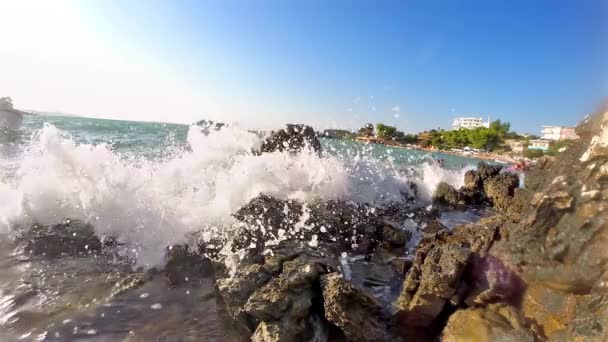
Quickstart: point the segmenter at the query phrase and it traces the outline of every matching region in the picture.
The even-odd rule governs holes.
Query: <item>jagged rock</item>
[[[374,298],[345,281],[341,275],[333,273],[322,277],[322,286],[325,314],[327,320],[340,328],[348,339],[352,341],[385,341],[390,339],[390,335],[388,332],[388,320],[381,307]]]
[[[478,222],[458,226],[453,229],[453,240],[466,242],[472,252],[480,256],[485,256],[496,239],[498,239],[500,227],[504,225],[506,221],[504,217],[497,215],[480,219]]]
[[[499,174],[503,167],[498,165],[491,165],[484,162],[479,162],[477,170],[477,174],[479,178],[482,183],[489,179],[498,175],[500,175]]]
[[[305,207],[301,202],[279,200],[269,196],[261,194],[237,211],[234,216],[239,220],[248,224],[239,233],[233,243],[233,249],[247,248],[252,254],[258,254],[269,248],[274,249],[277,243],[284,240],[295,240],[307,245],[315,245],[322,243],[338,246],[342,249],[351,249],[362,252],[369,252],[382,237],[383,229],[387,225],[379,216],[379,212],[366,205],[336,201],[328,201],[312,204]],[[396,234],[388,238],[399,238]]]
[[[472,251],[458,243],[431,243],[418,248],[413,265],[408,272],[404,282],[401,294],[394,305],[400,321],[409,326],[428,326],[436,319],[443,309],[446,302],[455,295],[460,285],[460,281]]]
[[[524,324],[522,317],[518,314],[516,308],[504,305],[492,304],[484,308],[471,308],[464,310],[460,310],[451,315],[443,332],[442,337],[442,342],[457,342],[464,341],[487,342],[501,341],[508,342],[516,342],[535,341],[535,336]]]
[[[465,173],[464,178],[464,183],[463,188],[470,190],[477,190],[482,188],[483,184],[482,180],[478,172],[474,170],[470,170]]]
[[[608,306],[605,296],[608,285],[608,255],[605,250],[608,238],[608,137],[608,112],[604,111],[585,120],[576,130],[580,138],[571,144],[566,151],[555,158],[541,161],[526,174],[527,198],[527,208],[522,198],[520,221],[506,223],[501,229],[501,238],[492,245],[489,253],[517,273],[529,287],[523,298],[523,309],[528,320],[539,323],[544,335],[551,340],[605,340],[608,336],[608,331],[604,328],[607,324]],[[577,301],[574,309],[573,298]]]
[[[297,341],[297,334],[302,331],[306,327],[300,326],[290,326],[285,324],[294,323],[289,321],[285,322],[281,321],[275,321],[271,322],[260,322],[251,338],[251,342],[282,342]]]
[[[283,271],[278,278],[273,279],[263,286],[255,291],[250,297],[244,307],[247,313],[262,321],[267,321],[278,320],[288,315],[294,318],[299,319],[306,316],[311,305],[314,294],[312,290],[312,285],[319,277],[324,269],[318,264],[298,258],[292,261],[285,262],[283,266]]]
[[[292,154],[298,153],[307,146],[319,154],[323,151],[320,142],[317,138],[314,130],[311,126],[290,124],[285,127],[287,128],[272,133],[270,137],[265,140],[257,153],[263,153],[280,151],[281,152],[286,151]]]
[[[326,272],[320,264],[311,261],[302,255],[296,259],[284,262],[281,274],[253,292],[244,307],[244,311],[249,315],[260,321],[266,322],[271,327],[262,329],[273,332],[273,336],[283,336],[281,340],[287,341],[294,340],[289,336],[294,337],[302,334],[306,331],[308,326],[307,318],[311,315],[310,311],[313,301],[318,295],[314,287],[319,281],[320,275]]]
[[[433,200],[436,202],[455,206],[459,205],[464,204],[460,193],[452,186],[445,182],[441,182],[438,186],[433,195]]]
[[[225,303],[227,311],[234,320],[244,320],[246,325],[248,322],[242,315],[244,306],[252,293],[269,281],[273,275],[265,265],[252,264],[250,265],[244,265],[240,267],[232,278],[219,279],[216,283],[219,291]]]
[[[391,225],[385,225],[382,230],[382,241],[386,241],[395,246],[404,246],[408,242],[411,237],[411,232],[398,228],[400,227],[395,227]]]
[[[43,255],[47,257],[57,257],[63,255],[83,255],[100,251],[102,247],[101,241],[95,234],[93,226],[84,222],[75,220],[67,220],[66,222],[53,225],[34,225],[21,236],[17,239],[25,243],[25,251],[37,255]]]
[[[174,245],[169,248],[167,252],[166,261],[164,272],[171,285],[179,285],[196,281],[202,278],[212,278],[214,275],[214,267],[211,261],[205,257],[190,251],[188,245]]]
[[[519,185],[519,179],[516,175],[508,173],[503,173],[489,178],[484,181],[483,185],[485,193],[495,208],[502,211],[507,211],[510,205],[516,189]]]
[[[499,302],[517,304],[520,302],[525,289],[525,285],[519,276],[502,262],[491,255],[488,255],[482,258],[473,257],[466,276],[469,289],[467,297],[464,301],[468,306],[479,306]]]

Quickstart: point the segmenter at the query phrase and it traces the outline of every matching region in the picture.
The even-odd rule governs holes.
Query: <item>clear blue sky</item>
[[[79,3],[80,19],[95,32],[95,38],[109,42],[113,51],[130,59],[129,63],[159,66],[166,76],[177,79],[190,90],[209,94],[222,110],[219,119],[271,124],[282,122],[309,122],[317,125],[354,127],[365,122],[386,122],[409,132],[450,125],[452,117],[463,115],[488,116],[510,121],[516,131],[538,133],[541,124],[572,125],[594,109],[608,94],[608,0],[436,1],[315,1],[220,1],[123,1],[112,3],[105,1]],[[218,113],[196,113],[203,118],[207,114],[218,119]]]

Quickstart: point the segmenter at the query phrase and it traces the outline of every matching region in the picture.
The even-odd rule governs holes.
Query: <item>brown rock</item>
[[[516,342],[535,341],[535,337],[531,331],[525,327],[522,317],[518,314],[516,309],[507,305],[492,304],[485,308],[472,308],[457,311],[450,317],[442,334],[442,342],[459,342],[463,341],[472,342],[493,342],[497,341],[512,342]]]
[[[325,312],[325,316],[327,320],[340,328],[348,339],[354,341],[384,341],[389,340],[387,321],[388,321],[381,308],[374,298],[345,281],[340,275],[334,273],[323,277],[322,280],[322,287]]]
[[[452,298],[458,289],[462,275],[471,253],[469,249],[456,243],[434,243],[418,250],[413,267],[409,270],[404,283],[402,293],[394,304],[399,320],[406,325],[415,326],[429,326],[441,312],[446,302]]]
[[[523,315],[538,324],[545,336],[549,338],[555,333],[566,329],[568,325],[573,319],[576,312],[576,299],[575,295],[570,294],[552,289],[540,283],[533,283],[528,286],[523,299],[522,307]]]

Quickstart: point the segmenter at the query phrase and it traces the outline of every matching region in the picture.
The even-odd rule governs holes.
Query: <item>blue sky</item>
[[[113,86],[95,90],[107,95],[100,102],[108,105],[101,112],[92,101],[72,107],[53,104],[54,108],[111,117],[187,122],[199,117],[242,122],[247,125],[268,126],[289,122],[305,122],[324,127],[356,127],[365,122],[382,122],[395,125],[408,132],[451,125],[452,117],[461,115],[488,116],[512,122],[513,128],[521,132],[537,133],[541,124],[572,125],[596,108],[608,94],[608,2],[601,0],[553,1],[214,1],[95,1],[71,3],[77,16],[79,31],[86,32],[85,40],[99,46],[118,64],[112,70],[135,68],[150,76],[140,88],[136,80],[142,78],[130,71],[119,73],[111,84],[124,85],[124,89],[113,97]],[[37,101],[23,90],[28,107],[39,107],[52,102]],[[165,97],[160,85],[148,94],[144,88],[153,86],[155,81],[168,87]],[[169,113],[176,102],[183,104],[178,113]],[[58,91],[54,99],[71,102]],[[138,93],[130,105],[125,94]],[[156,109],[141,100],[148,99],[159,105]],[[103,69],[99,61],[86,69]],[[80,88],[87,90],[87,80],[80,80]]]

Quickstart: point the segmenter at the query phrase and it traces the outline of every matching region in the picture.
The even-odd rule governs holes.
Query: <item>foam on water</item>
[[[205,135],[195,128],[189,129],[188,140],[191,149],[178,149],[171,157],[160,160],[148,160],[116,153],[107,145],[79,144],[52,125],[45,125],[17,161],[17,171],[14,177],[0,181],[0,231],[5,233],[17,226],[35,223],[54,224],[66,219],[78,219],[92,223],[99,235],[116,236],[127,243],[129,254],[137,259],[140,265],[149,266],[162,264],[165,246],[183,242],[188,233],[201,230],[219,234],[230,234],[237,222],[231,215],[241,206],[262,193],[282,199],[296,199],[306,202],[318,199],[340,199],[379,204],[402,199],[402,193],[409,191],[408,182],[417,182],[422,200],[427,200],[439,182],[446,181],[458,187],[465,170],[449,171],[430,164],[422,165],[421,177],[415,178],[405,175],[389,162],[382,162],[362,155],[347,161],[328,155],[321,158],[309,150],[294,156],[284,153],[267,153],[256,157],[250,151],[261,143],[260,136],[233,126]]]

